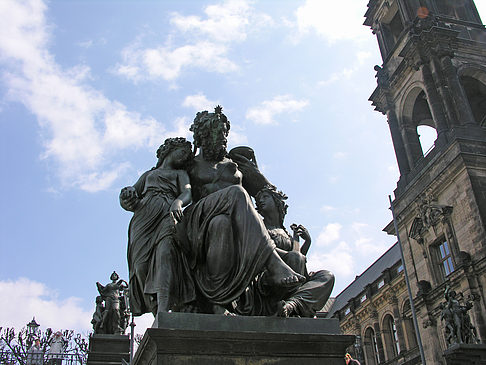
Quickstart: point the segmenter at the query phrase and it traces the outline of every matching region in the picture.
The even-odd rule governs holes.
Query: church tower
[[[444,323],[439,319],[446,286],[474,300],[474,307],[468,312],[482,342],[486,343],[486,57],[486,32],[473,0],[369,0],[365,24],[370,27],[377,38],[384,65],[375,67],[378,86],[369,98],[376,110],[386,115],[390,130],[400,173],[392,204],[398,223],[398,233],[403,246],[405,262],[409,277],[427,364],[444,364],[443,352],[447,347]],[[422,133],[433,131],[435,141],[429,149],[425,147]],[[388,233],[397,235],[392,223],[385,228]]]

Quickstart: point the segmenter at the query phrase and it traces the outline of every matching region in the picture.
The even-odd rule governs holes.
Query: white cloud
[[[389,248],[389,244],[388,244],[381,240],[376,238],[375,228],[366,223],[358,222],[353,222],[351,225],[351,230],[355,240],[354,245],[357,253],[364,257],[373,258],[377,258]],[[375,238],[371,237],[375,236]]]
[[[308,271],[316,271],[324,269],[331,271],[334,275],[342,280],[342,279],[350,277],[355,271],[354,257],[352,249],[346,242],[342,241],[325,252],[316,252],[308,257],[307,265]]]
[[[227,58],[228,47],[210,41],[202,41],[195,44],[187,45],[175,48],[169,46],[153,48],[142,48],[136,44],[129,45],[122,52],[123,63],[116,66],[115,72],[133,81],[156,79],[161,78],[168,81],[172,81],[178,78],[181,74],[183,69],[193,67],[213,72],[224,73],[232,72],[237,70],[238,66],[233,62]]]
[[[359,71],[359,70],[372,55],[370,52],[357,51],[355,58],[352,59],[355,60],[353,65],[345,67],[339,71],[333,72],[326,80],[320,81],[316,84],[320,87],[326,86],[334,83],[338,81],[346,80],[350,80],[355,73]]]
[[[299,100],[293,99],[291,95],[279,95],[270,100],[263,101],[260,106],[250,108],[246,114],[246,118],[252,120],[257,124],[279,124],[275,119],[278,114],[296,112],[301,110],[310,103],[306,100]]]
[[[330,212],[335,210],[335,207],[327,205],[325,205],[320,208],[321,213],[322,212]]]
[[[80,304],[82,299],[74,297],[63,299],[59,297],[55,290],[48,288],[45,284],[24,278],[13,281],[0,281],[0,324],[4,327],[13,327],[18,330],[23,327],[35,316],[36,321],[41,325],[43,329],[50,327],[54,330],[71,329],[81,333],[91,330],[91,322],[92,312],[84,310]]]
[[[86,41],[78,42],[78,46],[80,46],[82,48],[87,48],[85,49],[91,48],[91,47],[93,44],[93,40],[88,40]]]
[[[207,98],[204,94],[200,93],[196,94],[187,96],[184,100],[182,104],[185,108],[186,107],[190,108],[196,111],[201,111],[205,110],[209,111],[213,110],[215,106],[219,104],[219,102],[215,101],[211,101],[207,99]]]
[[[207,37],[219,43],[226,43],[234,41],[244,41],[247,36],[247,28],[250,22],[251,10],[247,1],[241,0],[232,0],[216,5],[208,5],[204,11],[206,15],[206,19],[196,16],[184,16],[178,13],[174,13],[170,22],[183,32],[189,32]]]
[[[241,131],[237,130],[236,131],[234,127],[230,131],[228,138],[228,145],[231,146],[237,146],[246,145],[248,142],[247,136]]]
[[[333,154],[333,158],[339,160],[341,160],[347,158],[349,155],[349,153],[347,152],[338,151]]]
[[[312,31],[325,39],[330,43],[346,40],[360,41],[366,37],[371,31],[362,25],[366,2],[362,0],[332,1],[312,0],[307,0],[304,5],[298,8],[296,12],[296,26],[298,30],[298,36],[302,36]]]
[[[230,47],[232,43],[245,41],[249,32],[253,32],[262,27],[272,24],[271,18],[264,14],[256,14],[247,1],[243,0],[229,0],[220,4],[207,6],[204,11],[205,17],[195,15],[185,16],[176,12],[172,14],[170,22],[173,28],[165,44],[154,47],[143,47],[140,37],[122,51],[122,63],[115,66],[115,72],[135,82],[142,80],[161,79],[173,81],[179,77],[185,69],[196,68],[206,71],[220,73],[236,72],[239,68],[237,64],[229,58]],[[184,36],[182,41],[177,44],[178,37]]]
[[[60,67],[49,52],[48,45],[50,38],[45,17],[46,6],[41,0],[35,0],[20,2],[11,0],[0,2],[0,14],[3,20],[0,25],[0,62],[4,64],[2,78],[8,89],[8,97],[12,100],[20,101],[36,116],[40,126],[45,150],[42,157],[54,160],[63,187],[77,187],[90,191],[94,191],[108,187],[127,166],[125,161],[113,162],[121,149],[138,148],[145,146],[154,146],[162,140],[166,132],[165,127],[151,118],[146,118],[135,112],[128,111],[123,104],[110,100],[86,83],[89,73],[88,66],[79,66],[66,70]]]
[[[328,178],[328,182],[332,184],[336,184],[337,183],[340,181],[341,177],[339,176],[333,175],[335,176],[329,176]]]
[[[342,228],[342,225],[338,223],[329,223],[322,229],[317,238],[316,245],[319,246],[328,246],[332,243],[336,241],[340,238],[340,232]]]

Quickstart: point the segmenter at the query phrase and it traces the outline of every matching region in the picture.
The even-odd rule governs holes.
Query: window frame
[[[435,248],[436,264],[442,279],[444,280],[457,269],[454,264],[454,262],[450,242],[444,238],[441,238],[435,245],[434,250]]]

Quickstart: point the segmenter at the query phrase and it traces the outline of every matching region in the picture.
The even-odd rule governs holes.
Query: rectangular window
[[[401,273],[403,270],[403,264],[401,265],[397,268],[397,273]]]
[[[450,251],[449,245],[447,241],[442,242],[438,247],[439,260],[439,264],[441,272],[444,277],[444,278],[451,274],[454,270],[454,269],[451,252]]]
[[[344,313],[345,317],[346,316],[350,313],[350,308],[349,307],[347,308],[346,309]]]
[[[367,297],[365,293],[364,295],[362,295],[360,299],[360,303],[364,303],[362,302],[366,301]]]
[[[383,278],[378,284],[377,286],[379,290],[381,288],[385,285],[385,282]]]

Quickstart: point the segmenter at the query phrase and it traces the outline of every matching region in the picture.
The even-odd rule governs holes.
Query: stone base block
[[[154,327],[147,330],[133,360],[133,365],[166,365],[261,365],[265,364],[280,365],[323,365],[344,365],[345,348],[354,343],[354,336],[340,334],[338,321],[334,319],[312,319],[265,317],[233,317],[229,316],[181,313],[159,313],[154,323]]]
[[[443,355],[447,365],[486,365],[486,345],[482,344],[455,344],[444,351]]]
[[[118,365],[122,364],[122,359],[128,362],[129,360],[130,343],[128,335],[95,334],[90,337],[89,344],[89,350],[88,354],[87,365]]]

